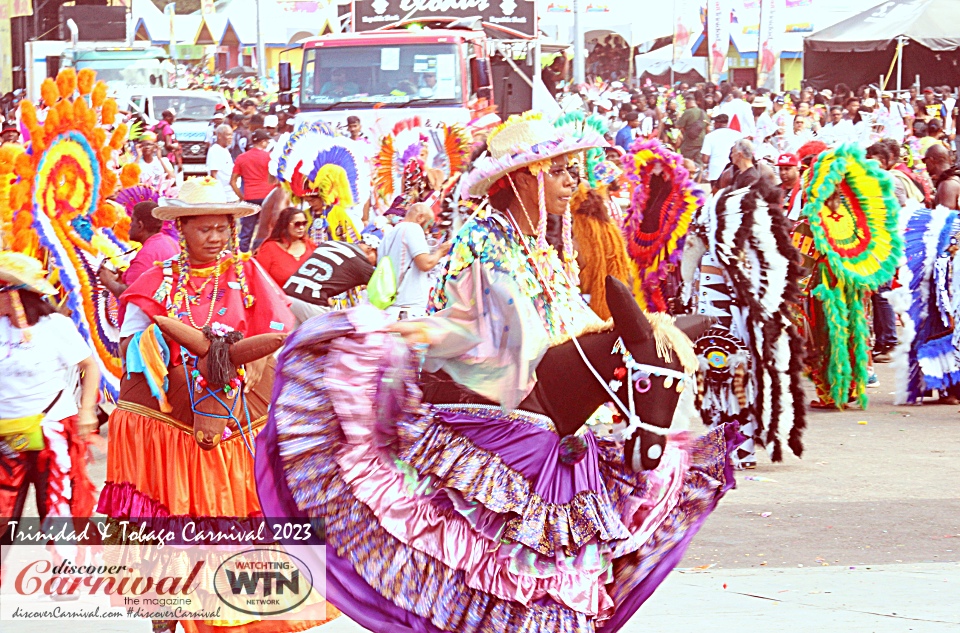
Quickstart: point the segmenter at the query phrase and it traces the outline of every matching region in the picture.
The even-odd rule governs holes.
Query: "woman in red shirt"
[[[289,207],[280,212],[269,238],[260,247],[256,255],[256,259],[272,279],[282,288],[291,275],[297,272],[304,261],[312,254],[316,247],[306,235],[307,219],[303,212],[293,207]]]

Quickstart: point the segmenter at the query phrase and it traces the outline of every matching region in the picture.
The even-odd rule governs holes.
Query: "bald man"
[[[960,169],[953,165],[949,150],[943,145],[938,143],[929,147],[924,156],[924,162],[928,172],[937,187],[935,204],[944,206],[954,210],[960,210]]]

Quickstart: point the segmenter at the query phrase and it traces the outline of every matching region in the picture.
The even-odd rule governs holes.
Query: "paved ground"
[[[893,407],[894,378],[890,365],[878,365],[881,387],[871,390],[871,405],[867,411],[809,412],[805,458],[774,465],[762,460],[757,470],[738,474],[738,488],[730,492],[693,542],[684,561],[626,627],[623,633],[739,633],[743,631],[879,633],[943,633],[960,631],[960,414],[954,406]],[[104,624],[76,623],[43,623],[44,630],[77,633],[150,632],[149,623]],[[319,630],[325,633],[360,633],[363,629],[343,617]],[[34,632],[37,624],[1,623],[4,633]],[[103,461],[93,471],[103,479]]]

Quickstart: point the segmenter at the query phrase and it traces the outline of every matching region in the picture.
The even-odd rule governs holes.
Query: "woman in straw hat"
[[[106,483],[100,496],[99,511],[116,520],[172,530],[186,518],[195,522],[196,533],[257,530],[261,513],[253,477],[253,445],[265,419],[272,382],[272,356],[295,323],[284,295],[253,259],[237,253],[237,220],[258,211],[256,206],[226,202],[222,187],[212,177],[186,180],[176,200],[168,200],[153,212],[158,219],[175,221],[180,237],[181,255],[147,270],[120,298],[126,312],[121,330],[122,348],[126,364],[118,404],[109,421],[110,437]],[[186,631],[243,631],[261,633],[304,630],[327,618],[310,611],[303,621],[179,621]],[[174,629],[176,621],[155,622],[155,630]]]
[[[86,474],[86,436],[97,429],[97,398],[100,374],[90,348],[70,319],[57,313],[43,297],[55,293],[39,261],[22,253],[3,251],[0,255],[0,418],[0,531],[3,543],[10,543],[6,534],[8,520],[20,520],[30,483],[36,488],[38,514],[41,519],[67,517],[83,520],[92,514],[96,491]],[[78,371],[80,378],[80,396],[79,407],[75,393]]]
[[[311,319],[294,333],[280,358],[270,420],[258,439],[257,468],[259,497],[267,514],[323,519],[328,599],[371,631],[481,633],[531,631],[589,633],[602,625],[614,631],[623,626],[681,556],[685,545],[727,487],[723,430],[695,448],[664,435],[679,396],[678,385],[690,381],[697,362],[687,333],[706,327],[695,316],[687,331],[667,315],[643,315],[626,285],[610,277],[605,281],[613,323],[605,323],[588,307],[577,290],[568,205],[578,183],[583,150],[605,143],[595,132],[568,133],[535,116],[512,119],[489,137],[489,153],[464,180],[466,191],[491,203],[460,229],[431,316],[395,323],[368,305]],[[600,439],[582,424],[616,391],[617,402],[638,399],[646,422],[657,420],[656,439]],[[566,265],[545,241],[547,213],[565,216]],[[616,363],[627,356],[673,372],[655,385]],[[419,359],[394,333],[404,334]]]

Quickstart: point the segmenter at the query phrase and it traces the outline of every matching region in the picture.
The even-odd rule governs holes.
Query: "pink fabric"
[[[550,560],[519,544],[504,544],[468,519],[477,512],[453,490],[432,491],[428,481],[420,480],[416,494],[411,494],[403,473],[375,449],[376,413],[374,402],[379,375],[377,367],[390,335],[380,333],[336,339],[326,361],[325,381],[346,440],[336,457],[343,478],[356,498],[372,509],[385,531],[409,546],[433,557],[449,567],[465,571],[466,584],[502,599],[531,605],[547,596],[575,611],[603,619],[611,617],[615,605],[604,587],[614,548],[628,552],[640,548],[659,519],[679,502],[679,491],[690,460],[681,448],[670,441],[650,495],[633,503],[625,517],[628,526],[636,526],[644,540],[631,539],[622,543],[591,543],[582,547],[575,558]],[[442,494],[450,503],[441,503],[436,494]]]
[[[129,268],[123,273],[122,281],[125,285],[129,286],[145,272],[154,266],[158,262],[166,261],[178,255],[180,251],[179,243],[173,237],[161,231],[147,239],[140,250],[131,262]]]

